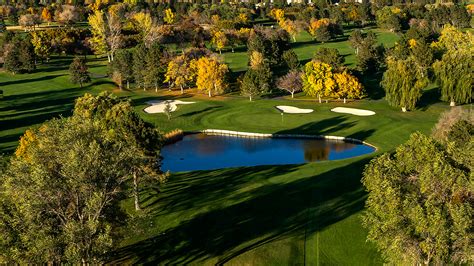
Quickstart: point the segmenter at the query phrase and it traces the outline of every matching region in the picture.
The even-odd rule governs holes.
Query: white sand
[[[337,107],[330,110],[333,111],[331,112],[350,114],[360,116],[368,116],[375,115],[375,112],[368,110],[359,109],[342,107]]]
[[[196,102],[186,102],[178,100],[168,100],[166,101],[154,101],[146,102],[151,105],[143,110],[147,113],[164,113],[165,108],[166,106],[166,104],[168,101],[171,107],[171,112],[173,112],[177,110],[177,105],[182,104],[191,104]]]
[[[311,109],[302,109],[297,107],[291,106],[276,106],[277,109],[285,113],[298,114],[312,113],[315,110]]]

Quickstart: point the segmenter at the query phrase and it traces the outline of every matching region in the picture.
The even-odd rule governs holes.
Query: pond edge
[[[297,134],[288,134],[266,133],[260,133],[244,132],[227,130],[213,129],[204,129],[206,130],[184,132],[184,134],[188,134],[203,133],[209,135],[232,136],[252,138],[296,138],[317,139],[334,140],[347,142],[351,143],[367,145],[375,149],[374,153],[379,150],[376,146],[364,141],[358,139],[346,137],[326,135],[319,135]]]

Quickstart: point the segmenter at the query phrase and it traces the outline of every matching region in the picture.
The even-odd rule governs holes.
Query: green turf
[[[164,131],[173,129],[194,130],[213,128],[256,132],[321,134],[353,137],[370,142],[379,148],[378,153],[341,161],[321,162],[287,166],[265,166],[179,173],[173,174],[163,187],[150,186],[143,194],[144,212],[130,228],[122,228],[125,238],[111,260],[115,262],[161,262],[165,264],[207,264],[226,263],[234,265],[280,265],[284,264],[337,265],[373,265],[382,263],[380,256],[371,244],[365,242],[366,232],[361,226],[360,216],[366,196],[360,183],[361,173],[365,164],[376,154],[390,150],[407,139],[409,134],[417,130],[428,133],[441,112],[449,108],[447,104],[437,102],[436,89],[426,90],[417,110],[403,114],[396,108],[389,107],[384,100],[365,100],[349,103],[344,106],[374,110],[377,114],[370,117],[360,117],[329,112],[332,107],[344,105],[336,102],[319,104],[314,100],[309,101],[299,94],[298,99],[279,98],[250,101],[241,97],[209,99],[203,96],[169,94],[165,92],[141,91],[117,92],[121,97],[129,97],[142,117]],[[0,72],[0,86],[5,96],[0,102],[0,150],[11,154],[23,130],[59,115],[69,115],[75,98],[86,92],[96,93],[113,87],[108,79],[99,77],[106,72],[104,60],[89,60],[89,67],[94,76],[92,84],[82,89],[69,83],[66,70],[71,58],[56,58],[33,73],[14,76]],[[334,46],[347,56],[347,64],[354,65],[353,52],[346,41],[318,44],[301,35],[294,47],[301,60],[308,60],[318,45]],[[197,102],[189,105],[181,105],[169,121],[164,114],[146,114],[142,111],[148,100],[175,98]],[[225,52],[224,56],[234,73],[246,69],[246,53],[238,50],[235,54]],[[273,107],[282,104],[315,109],[311,114],[281,114]],[[379,32],[379,39],[387,45],[391,45],[397,39],[395,34]],[[132,202],[128,200],[123,202],[125,209],[132,210]]]

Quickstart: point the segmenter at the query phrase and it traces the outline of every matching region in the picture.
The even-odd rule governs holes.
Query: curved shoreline
[[[196,131],[184,132],[185,134],[202,133],[210,135],[231,136],[245,137],[252,138],[296,138],[317,139],[334,140],[352,143],[366,145],[371,147],[375,149],[375,153],[379,149],[374,145],[358,139],[338,136],[324,135],[319,135],[297,134],[282,134],[264,133],[260,133],[244,132],[227,130],[211,129],[206,129],[204,130]]]

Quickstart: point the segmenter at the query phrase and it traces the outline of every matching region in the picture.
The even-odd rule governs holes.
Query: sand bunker
[[[360,116],[368,116],[375,115],[375,112],[368,110],[359,109],[342,107],[337,107],[330,110],[333,111],[331,112],[350,114]]]
[[[171,112],[173,112],[177,110],[177,105],[182,104],[191,104],[195,102],[186,102],[178,100],[168,100],[166,101],[154,101],[146,102],[151,105],[143,110],[147,113],[164,113],[167,101],[169,103],[171,108]]]
[[[297,107],[291,106],[276,106],[277,109],[285,113],[298,114],[312,113],[315,110],[311,109],[302,109]]]

